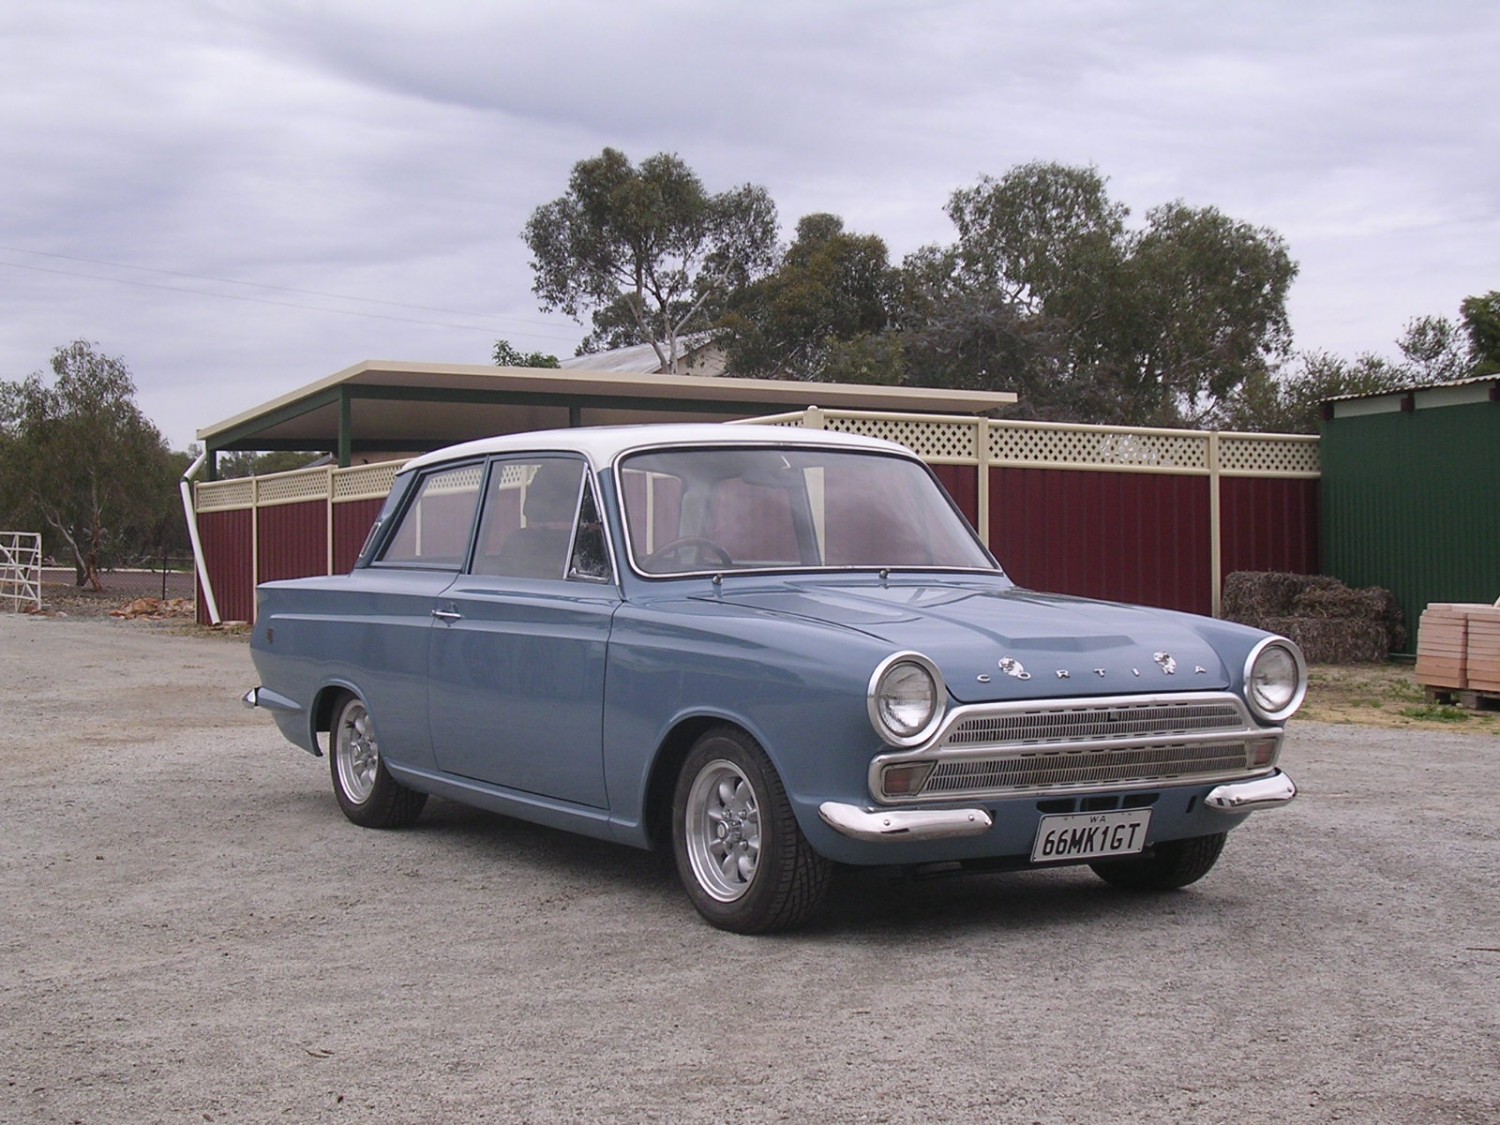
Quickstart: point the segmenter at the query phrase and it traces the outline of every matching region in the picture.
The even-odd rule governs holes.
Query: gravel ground
[[[1159,897],[1122,895],[1079,870],[913,882],[882,872],[845,872],[817,925],[794,936],[745,939],[703,925],[657,858],[433,800],[414,830],[385,834],[356,829],[337,812],[323,764],[282,742],[270,720],[237,704],[254,677],[243,640],[133,622],[0,615],[0,1121],[87,1123],[352,1121],[895,1122],[1496,1122],[1500,1116],[1500,826],[1486,798],[1500,767],[1500,739],[1295,723],[1284,760],[1305,795],[1235,832],[1220,866],[1192,890]]]

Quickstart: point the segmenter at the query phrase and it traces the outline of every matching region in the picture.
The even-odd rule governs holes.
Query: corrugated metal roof
[[[1322,400],[1327,405],[1354,402],[1373,402],[1385,399],[1397,400],[1407,395],[1414,395],[1457,388],[1489,388],[1493,390],[1500,386],[1500,376],[1486,375],[1450,381],[1433,383],[1399,389],[1335,396]]]

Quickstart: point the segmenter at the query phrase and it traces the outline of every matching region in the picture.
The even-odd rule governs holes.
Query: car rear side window
[[[463,566],[480,496],[483,473],[482,464],[468,464],[431,473],[420,480],[412,501],[406,508],[378,560],[381,565],[427,567],[458,570]]]

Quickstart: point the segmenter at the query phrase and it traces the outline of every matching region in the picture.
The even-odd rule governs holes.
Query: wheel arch
[[[319,739],[319,734],[325,734],[330,731],[339,700],[347,694],[363,700],[364,696],[351,684],[339,680],[325,684],[318,689],[308,710],[310,739],[317,756],[326,756],[328,751]]]
[[[683,763],[693,746],[704,733],[717,727],[728,727],[738,730],[764,749],[763,741],[742,722],[718,714],[695,714],[680,719],[667,733],[660,743],[648,777],[643,810],[643,820],[647,838],[653,850],[668,851],[671,841],[671,814],[676,783]]]

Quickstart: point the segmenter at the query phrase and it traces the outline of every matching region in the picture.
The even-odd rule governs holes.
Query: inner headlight
[[[883,661],[872,676],[869,692],[869,712],[872,723],[884,741],[898,746],[916,745],[930,736],[943,716],[945,688],[940,673],[931,661],[917,653],[899,653]]]
[[[1271,722],[1279,722],[1291,716],[1300,706],[1305,695],[1307,679],[1305,661],[1297,646],[1285,638],[1268,638],[1256,646],[1247,659],[1245,677],[1247,701],[1258,717]]]

